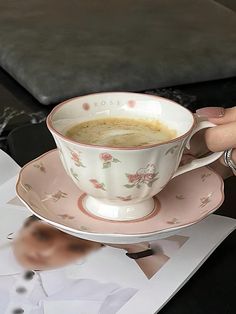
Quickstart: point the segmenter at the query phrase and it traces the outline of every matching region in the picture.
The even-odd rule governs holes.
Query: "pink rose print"
[[[118,159],[114,158],[111,154],[107,153],[101,153],[99,156],[99,157],[103,163],[103,169],[110,168],[112,163],[116,163],[121,162]]]
[[[102,191],[106,191],[105,186],[105,184],[104,183],[100,183],[95,179],[90,179],[90,182],[93,184],[94,188],[104,190]]]
[[[100,155],[100,159],[106,162],[109,161],[111,161],[113,158],[111,154],[107,153],[101,153]]]
[[[82,167],[86,168],[85,167],[82,162],[80,158],[80,152],[78,152],[74,151],[69,148],[71,154],[71,158],[74,162],[74,164],[78,167]]]
[[[158,181],[158,172],[156,171],[156,167],[152,164],[148,164],[145,168],[141,168],[138,170],[137,170],[135,174],[130,174],[126,173],[126,178],[127,176],[129,184],[123,185],[127,188],[134,188],[132,187],[140,188],[144,185],[147,185],[148,187],[152,187],[152,185],[157,179]]]

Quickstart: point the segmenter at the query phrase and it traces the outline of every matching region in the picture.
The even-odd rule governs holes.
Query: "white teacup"
[[[179,168],[184,149],[189,147],[189,142],[192,136],[201,129],[212,127],[212,123],[206,121],[198,122],[191,112],[175,102],[159,97],[150,95],[131,93],[114,92],[89,95],[68,100],[60,104],[52,110],[47,119],[47,125],[55,140],[60,153],[62,163],[67,173],[79,188],[87,194],[83,204],[87,211],[99,217],[118,221],[139,219],[151,213],[155,206],[153,196],[160,192],[171,179],[176,176],[211,163],[220,157],[222,153],[213,153],[206,157],[195,160]],[[106,117],[147,118],[156,119],[177,132],[176,138],[166,142],[149,146],[117,148],[83,144],[73,141],[65,135],[68,129],[81,122]]]

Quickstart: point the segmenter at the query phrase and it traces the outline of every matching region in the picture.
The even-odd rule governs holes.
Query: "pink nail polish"
[[[200,117],[213,118],[220,118],[224,116],[225,110],[223,107],[207,107],[196,110],[196,114]]]

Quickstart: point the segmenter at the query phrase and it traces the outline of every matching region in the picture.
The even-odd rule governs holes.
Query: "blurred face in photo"
[[[19,232],[13,243],[13,251],[15,256],[18,261],[24,268],[34,270],[46,270],[65,266],[84,258],[87,254],[100,248],[101,248],[102,244],[77,238],[63,232],[47,224],[40,220],[30,217],[28,220]]]

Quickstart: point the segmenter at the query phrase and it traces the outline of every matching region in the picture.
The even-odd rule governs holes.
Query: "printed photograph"
[[[33,215],[23,219],[19,222],[19,212],[25,214],[25,210],[19,209],[19,204],[16,200],[7,203],[8,210],[0,209],[6,214],[6,219],[0,222],[1,237],[0,248],[0,313],[9,313],[14,314],[19,313],[42,314],[47,313],[48,304],[65,304],[70,314],[75,310],[90,314],[95,313],[109,314],[116,313],[147,281],[151,279],[186,242],[189,237],[174,236],[149,243],[144,243],[124,245],[118,245],[99,243],[78,238],[65,233],[46,223]],[[17,217],[18,221],[13,222]]]

